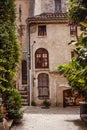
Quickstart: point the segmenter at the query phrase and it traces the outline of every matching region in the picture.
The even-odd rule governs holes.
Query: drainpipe
[[[27,75],[28,79],[28,102],[31,107],[32,96],[32,92],[31,83],[31,55],[30,42],[30,25],[28,21],[27,22],[27,35],[28,39],[27,37],[28,42],[27,46],[28,52],[28,58],[27,56],[28,60],[28,65],[27,63],[28,71],[28,77]]]

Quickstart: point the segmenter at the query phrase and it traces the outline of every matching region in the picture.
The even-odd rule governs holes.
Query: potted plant
[[[46,98],[43,102],[43,107],[41,108],[48,109],[51,104],[50,101],[49,102]]]
[[[23,112],[21,110],[21,104],[22,106],[21,101],[21,97],[18,91],[19,90],[14,89],[10,89],[9,87],[9,89],[3,92],[3,97],[4,107],[4,111],[6,109],[7,114],[7,118],[13,120],[13,124],[14,123],[20,122],[23,116]]]

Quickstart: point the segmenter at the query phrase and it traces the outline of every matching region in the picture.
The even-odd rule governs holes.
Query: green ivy
[[[18,93],[16,89],[14,89],[15,85],[14,77],[15,77],[17,69],[20,59],[20,47],[19,42],[16,35],[16,29],[15,22],[16,14],[16,10],[14,2],[14,0],[0,0],[0,93],[2,93],[3,102],[7,110],[8,114],[8,118],[11,118],[11,115],[13,119],[18,119],[16,118],[22,117],[20,112],[21,102],[21,97],[19,93]]]
[[[73,22],[71,23],[77,24],[84,21],[85,19],[86,21],[87,11],[87,1],[85,0],[69,0],[69,14],[68,12],[69,16],[69,19]]]

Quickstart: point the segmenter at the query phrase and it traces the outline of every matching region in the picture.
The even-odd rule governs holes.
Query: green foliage
[[[21,105],[21,101],[22,103],[21,97],[19,93],[16,89],[7,89],[9,90],[6,89],[3,93],[3,101],[5,106],[7,110],[9,120],[10,119],[14,119],[14,121],[15,121],[22,118],[22,114],[24,114],[20,111]]]
[[[0,0],[0,21],[1,23],[5,22],[9,20],[13,23],[14,22],[16,17],[15,8],[14,0]]]
[[[14,78],[17,66],[18,63],[20,58],[20,47],[17,39],[16,32],[15,24],[14,24],[16,16],[15,13],[15,7],[14,0],[1,0],[0,3],[0,75],[1,73],[0,78],[0,82],[2,86],[7,87],[13,87],[14,85],[13,78]]]
[[[4,68],[6,70],[4,71],[3,69],[4,78],[7,79],[8,83],[3,82],[3,84],[2,82],[3,86],[12,86],[12,83],[11,83],[14,76],[14,73],[16,70],[17,63],[19,62],[19,54],[20,56],[19,46],[16,36],[15,27],[10,25],[10,23],[5,23],[7,24],[3,23],[5,24],[0,24],[1,25],[0,28],[0,59],[2,60],[3,64],[0,62],[0,68]]]
[[[15,119],[15,120],[20,118],[22,117],[22,113],[20,112],[21,104],[21,97],[17,90],[13,89],[15,85],[14,77],[15,77],[16,72],[18,64],[20,60],[20,47],[19,43],[17,39],[16,32],[15,20],[16,16],[16,12],[15,7],[14,0],[0,0],[0,93],[2,93],[3,99],[3,103],[6,107],[8,113],[8,117],[11,118]]]
[[[49,101],[45,100],[44,99],[43,104],[45,107],[49,107],[51,104]]]
[[[87,100],[87,35],[84,35],[87,33],[85,32],[81,34],[77,39],[77,41],[73,41],[71,41],[71,45],[74,42],[74,43],[76,46],[76,48],[74,50],[75,55],[72,59],[72,61],[67,64],[61,65],[58,66],[58,72],[59,74],[63,74],[67,79],[70,86],[74,89],[78,91],[80,95],[81,95],[86,98],[84,99]]]
[[[36,102],[34,101],[32,101],[31,104],[32,106],[36,106]]]
[[[77,24],[85,20],[86,20],[87,12],[87,1],[85,0],[69,0],[69,19],[72,20],[73,23],[76,24]]]
[[[87,18],[87,1],[85,0],[69,0],[69,18],[72,22],[72,24],[78,24],[82,25],[83,29],[84,27],[84,32],[79,36],[77,36],[77,40],[76,41],[72,40],[69,44],[75,44],[76,46],[76,48],[74,50],[75,56],[73,57],[71,62],[65,65],[61,65],[58,67],[58,71],[59,73],[64,75],[67,79],[69,83],[72,88],[78,90],[79,94],[85,97],[85,100],[87,100],[87,30],[86,32],[87,24],[86,22]]]

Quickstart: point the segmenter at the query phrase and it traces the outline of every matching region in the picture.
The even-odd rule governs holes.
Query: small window
[[[47,50],[43,48],[40,48],[36,51],[35,56],[35,68],[48,68],[49,64],[48,63],[48,51]]]
[[[39,25],[38,28],[38,36],[46,36],[47,35],[46,30],[46,25]]]
[[[71,25],[70,26],[70,35],[74,36],[77,35],[77,26]]]
[[[55,0],[55,12],[61,12],[61,0]]]
[[[38,75],[38,95],[39,99],[48,99],[49,97],[49,75],[44,73],[42,73]]]

